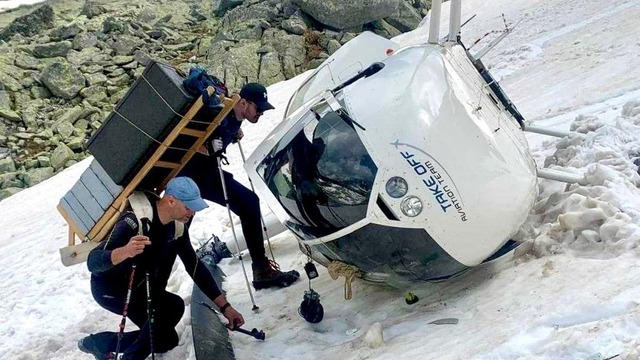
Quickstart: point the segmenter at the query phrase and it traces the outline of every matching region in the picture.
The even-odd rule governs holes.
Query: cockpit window
[[[325,236],[365,218],[367,206],[377,169],[353,127],[346,120],[346,116],[330,111],[321,117],[317,116],[306,124],[303,128],[295,128],[281,140],[289,143],[278,143],[258,168],[258,172],[277,199],[291,217],[287,224],[289,228],[303,238],[309,239]]]

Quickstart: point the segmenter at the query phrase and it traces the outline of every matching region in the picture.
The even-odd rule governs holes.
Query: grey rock
[[[6,73],[2,72],[2,70],[0,70],[0,86],[6,90],[8,90],[15,93],[15,92],[19,92],[23,88],[19,81],[17,80],[12,76]]]
[[[401,1],[396,12],[390,16],[383,19],[388,22],[392,26],[397,29],[401,32],[406,32],[411,31],[418,27],[419,24],[422,19],[422,17],[416,9],[404,1]]]
[[[341,46],[340,42],[338,40],[332,39],[328,41],[326,49],[330,55],[336,52]]]
[[[139,14],[137,20],[143,23],[150,23],[154,20],[155,20],[157,15],[154,11],[147,7],[145,7],[145,8],[141,10]]]
[[[89,122],[85,119],[80,119],[74,124],[75,130],[76,128],[75,134],[78,135],[84,135],[86,131],[89,126]]]
[[[292,18],[282,21],[281,26],[283,29],[290,33],[298,35],[302,35],[307,28],[308,28],[304,21],[301,18],[297,17],[292,17]]]
[[[150,58],[149,54],[144,51],[140,50],[136,50],[133,55],[135,60],[136,61],[142,65],[145,66],[151,61],[151,56]]]
[[[80,152],[81,151],[82,151],[85,145],[85,136],[83,135],[81,136],[76,136],[69,138],[66,142],[67,145],[71,150]],[[66,167],[70,165],[65,164],[65,168]],[[74,160],[75,162],[75,159],[71,159]]]
[[[260,64],[260,70],[258,80],[258,82],[266,84],[270,84],[278,82],[285,80],[285,76],[283,72],[283,68],[278,55],[276,52],[269,52],[262,57]]]
[[[114,49],[117,55],[132,55],[134,52],[136,50],[143,46],[144,42],[143,40],[129,35],[122,35],[117,37],[115,41],[108,42],[108,45],[113,49]]]
[[[106,84],[112,86],[121,87],[129,85],[132,81],[131,77],[128,74],[124,73],[119,76],[112,78],[109,79]]]
[[[122,89],[112,95],[111,94],[110,102],[113,104],[117,104],[124,96],[127,93],[128,89]]]
[[[373,32],[381,36],[388,38],[394,37],[400,35],[401,33],[399,30],[392,26],[384,20],[377,20],[372,22],[371,22]]]
[[[96,35],[90,32],[82,32],[75,36],[72,43],[74,50],[81,50],[85,48],[95,47],[98,43],[98,39]]]
[[[169,45],[165,45],[165,49],[172,51],[190,51],[195,49],[195,44],[191,43],[181,43],[183,44]]]
[[[54,150],[51,155],[51,166],[56,170],[63,168],[66,163],[70,160],[74,159],[74,154],[72,150],[68,146],[64,144],[59,144]]]
[[[16,172],[16,168],[14,160],[10,157],[5,157],[7,158],[0,159],[0,174],[12,172]]]
[[[13,111],[14,110],[0,108],[0,118],[3,118],[9,120],[13,122],[22,122],[22,118],[21,117],[17,112]]]
[[[73,99],[86,84],[86,80],[82,73],[69,64],[60,62],[55,62],[45,68],[42,74],[42,82],[51,92],[55,96],[65,99]]]
[[[88,19],[92,19],[92,18],[107,12],[107,9],[102,5],[101,5],[89,0],[85,4],[82,9],[80,13],[80,15],[85,15]]]
[[[93,47],[82,48],[80,51],[75,50],[71,50],[66,54],[66,58],[69,63],[76,65],[84,65],[93,63],[100,60],[105,61],[109,61],[109,57],[105,54],[104,55],[100,49]]]
[[[92,64],[88,65],[81,65],[79,70],[85,74],[92,74],[96,73],[101,72],[104,70],[104,66],[97,64]]]
[[[42,99],[49,98],[53,95],[52,94],[46,87],[40,86],[32,86],[29,90],[29,91],[31,95],[34,99]]]
[[[56,41],[72,39],[82,31],[82,30],[78,24],[74,23],[67,26],[62,26],[55,29],[50,32],[49,35],[52,41]]]
[[[27,171],[24,175],[23,180],[28,187],[31,187],[49,178],[53,175],[54,171],[54,167],[46,167],[44,168],[34,168]]]
[[[37,159],[39,167],[43,167],[44,168],[49,167],[51,166],[50,159],[48,156],[38,156]]]
[[[306,13],[321,23],[333,28],[343,30],[363,25],[370,22],[384,18],[396,12],[400,4],[401,0],[352,0],[348,1],[340,0],[326,0],[322,1],[310,0],[293,0],[293,3],[297,5]]]
[[[90,87],[98,85],[102,85],[105,84],[108,79],[107,76],[101,73],[96,73],[92,74],[86,74],[85,76],[87,83],[88,86]],[[83,95],[82,95],[82,91],[81,94],[83,97],[88,97]]]
[[[63,121],[58,123],[55,129],[55,132],[60,135],[62,139],[66,139],[73,135],[75,129],[72,123],[71,123],[67,121]]]
[[[55,122],[54,127],[63,122],[67,122],[73,124],[79,119],[83,117],[85,110],[82,106],[75,106],[70,109],[62,109],[58,114],[54,115]]]
[[[5,187],[7,188],[2,188],[0,191],[0,199],[5,199],[23,190],[22,188],[16,187]]]
[[[37,59],[31,56],[21,53],[19,53],[16,57],[14,61],[15,66],[16,66],[22,69],[33,70],[38,70],[39,68],[40,61]]]
[[[107,17],[103,23],[103,28],[102,32],[105,34],[114,33],[122,33],[125,29],[125,23],[121,19],[112,17],[110,16],[111,17]]]
[[[129,55],[127,56],[123,55],[119,55],[114,57],[113,56],[112,62],[116,65],[122,65],[130,63],[134,61],[134,56]]]
[[[32,139],[34,136],[35,135],[31,133],[21,132],[17,132],[13,134],[17,139],[26,140]]]
[[[53,9],[50,5],[46,4],[28,14],[20,17],[19,17],[14,20],[0,32],[0,40],[4,40],[6,41],[14,35],[19,34],[29,37],[34,36],[46,29],[51,29],[54,25],[55,17],[55,13]]]
[[[4,90],[0,90],[0,109],[5,109],[12,110],[14,106],[13,102],[11,98],[10,93]]]
[[[49,58],[61,56],[65,56],[72,48],[72,42],[64,40],[66,41],[53,42],[34,46],[33,51],[34,56],[41,58]]]
[[[219,17],[223,16],[226,12],[230,10],[243,4],[244,0],[219,0],[218,5],[216,11],[216,15]]]

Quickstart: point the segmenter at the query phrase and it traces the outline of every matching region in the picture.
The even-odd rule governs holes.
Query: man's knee
[[[180,296],[170,293],[166,293],[162,300],[163,313],[162,317],[167,320],[162,321],[167,325],[165,326],[172,328],[176,326],[182,317],[184,313],[185,309],[185,305],[183,300]]]

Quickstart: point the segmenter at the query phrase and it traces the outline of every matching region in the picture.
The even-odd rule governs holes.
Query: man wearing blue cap
[[[94,298],[100,306],[116,314],[122,315],[127,303],[126,316],[141,329],[124,333],[119,341],[117,332],[103,332],[87,336],[79,341],[78,346],[81,351],[92,354],[98,360],[113,359],[118,345],[124,360],[143,360],[153,351],[159,353],[165,352],[178,345],[179,338],[175,328],[184,313],[185,306],[181,297],[165,290],[175,261],[179,256],[188,273],[197,285],[220,309],[232,328],[244,325],[243,316],[229,305],[204,263],[199,260],[189,240],[188,231],[180,231],[196,212],[207,207],[195,182],[187,177],[177,177],[168,182],[163,196],[159,198],[153,194],[145,194],[149,201],[153,214],[150,219],[139,219],[130,208],[122,214],[108,237],[89,253],[87,264],[91,274],[91,290]],[[148,274],[154,313],[153,328],[149,328],[147,304],[146,274]],[[126,299],[132,277],[130,298]],[[155,348],[151,349],[151,334]],[[139,231],[140,223],[145,231]]]
[[[220,124],[206,142],[207,146],[196,153],[179,174],[191,177],[199,186],[205,199],[225,206],[225,199],[216,158],[226,151],[228,145],[241,139],[244,136],[240,127],[244,119],[252,123],[256,123],[264,112],[275,108],[268,101],[267,90],[263,85],[256,83],[247,83],[241,90],[239,94],[241,98],[230,113]],[[253,279],[253,285],[256,290],[271,287],[286,287],[296,281],[300,276],[297,271],[281,271],[278,264],[266,257],[261,221],[259,199],[255,193],[234,179],[232,174],[223,171],[224,180],[228,197],[230,210],[240,217],[243,232],[252,261]]]

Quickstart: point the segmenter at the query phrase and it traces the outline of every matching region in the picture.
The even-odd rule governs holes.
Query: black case
[[[126,186],[137,173],[149,157],[159,146],[158,142],[162,142],[180,120],[185,113],[196,99],[188,93],[182,84],[183,78],[171,65],[153,61],[147,65],[141,77],[137,79],[123,98],[97,131],[88,141],[87,148],[115,183]]]

